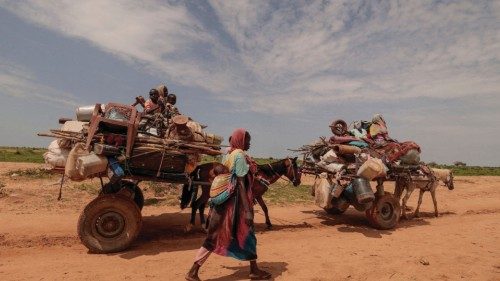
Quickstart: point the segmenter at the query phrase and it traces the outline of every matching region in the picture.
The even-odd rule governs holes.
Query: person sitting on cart
[[[172,93],[173,94],[168,94],[165,104],[165,109],[164,114],[167,119],[170,119],[178,115],[180,115],[180,113],[177,107],[175,106],[176,102],[176,95]]]
[[[368,136],[372,139],[374,143],[380,146],[383,146],[387,141],[391,141],[393,140],[389,137],[388,132],[387,126],[385,121],[381,114],[375,114],[372,119],[372,123],[369,128]]]
[[[150,99],[148,99],[145,103],[145,114],[148,114],[161,113],[165,111],[165,106],[163,101],[160,97],[159,91],[156,89],[151,89],[149,93]]]
[[[169,94],[167,86],[165,84],[161,84],[159,85],[154,89],[158,90],[159,95],[161,99],[166,99],[166,98],[168,95]]]
[[[333,145],[342,144],[351,145],[356,146],[362,148],[368,147],[366,139],[357,137],[347,130],[347,123],[343,120],[334,120],[330,125],[331,130],[334,135],[329,138],[329,143]]]

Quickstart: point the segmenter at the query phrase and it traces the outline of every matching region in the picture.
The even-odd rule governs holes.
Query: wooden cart
[[[84,143],[87,151],[96,151],[96,146],[106,157],[117,161],[109,161],[108,170],[104,173],[92,175],[101,179],[101,189],[97,197],[86,205],[79,218],[77,229],[80,240],[92,253],[109,253],[121,251],[127,249],[136,238],[141,229],[142,221],[141,211],[144,204],[144,196],[138,185],[140,181],[154,181],[183,184],[210,185],[209,182],[193,182],[186,168],[190,164],[189,157],[203,154],[214,155],[220,154],[220,146],[180,139],[169,139],[152,134],[140,128],[141,114],[135,107],[121,104],[111,103],[104,107],[97,103],[87,127],[80,132],[69,132],[58,130],[51,130],[51,134],[39,134],[69,141],[73,143]],[[117,169],[122,169],[124,173],[117,176],[112,165]],[[104,183],[101,177],[110,177],[110,182]],[[167,121],[161,126],[168,126]]]

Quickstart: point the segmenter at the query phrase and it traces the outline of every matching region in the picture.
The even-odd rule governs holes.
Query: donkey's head
[[[191,202],[194,188],[196,187],[191,184],[187,183],[185,184],[183,184],[181,196],[179,197],[180,205],[181,209],[186,209],[184,208],[188,207]]]
[[[297,157],[293,158],[286,158],[285,161],[285,165],[287,169],[285,176],[291,181],[294,186],[296,186],[300,185],[301,181],[301,173],[299,167],[298,169],[297,161]]]
[[[453,174],[452,170],[448,169],[442,169],[432,168],[432,171],[434,175],[436,178],[437,179],[443,182],[445,186],[447,186],[449,190],[453,190],[454,188],[453,178]]]

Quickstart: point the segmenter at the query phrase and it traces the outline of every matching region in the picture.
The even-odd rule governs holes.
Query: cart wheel
[[[401,208],[399,203],[397,199],[389,193],[385,192],[384,196],[377,197],[373,203],[372,207],[366,211],[366,215],[368,219],[373,226],[378,229],[391,229],[395,227],[399,220],[401,212]]]
[[[334,199],[336,199],[335,197],[332,201],[332,204],[333,206],[329,208],[324,208],[324,209],[328,214],[335,215],[340,215],[344,213],[348,208],[350,205],[349,203],[345,201],[339,201]]]
[[[139,210],[142,210],[144,205],[144,196],[142,191],[138,185],[131,181],[127,180],[122,180],[121,182],[121,186],[116,187],[115,185],[112,185],[108,183],[104,185],[103,189],[102,190],[99,195],[100,196],[103,194],[113,194],[119,192],[122,188],[126,187],[130,190],[134,190],[133,200],[136,204],[138,206]]]
[[[116,194],[102,194],[87,205],[81,214],[78,223],[78,234],[81,241],[91,252],[98,253],[109,253],[121,251],[129,247],[131,243],[135,240],[141,228],[142,220],[140,211],[133,201],[123,196]]]

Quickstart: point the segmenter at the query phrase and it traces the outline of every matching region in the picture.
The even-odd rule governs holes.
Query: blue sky
[[[234,128],[245,127],[253,134],[251,155],[280,157],[291,154],[286,148],[296,148],[330,132],[328,126],[333,119],[370,120],[373,114],[382,113],[388,123],[391,137],[402,141],[411,139],[421,145],[423,160],[450,163],[458,160],[474,165],[500,166],[500,7],[500,1],[145,1],[0,1],[0,145],[46,146],[51,139],[36,137],[36,133],[57,127],[58,117],[73,117],[76,106],[110,102],[131,103],[136,95],[145,95],[154,86],[163,82],[177,95],[180,111],[207,125],[210,131],[227,137]]]

